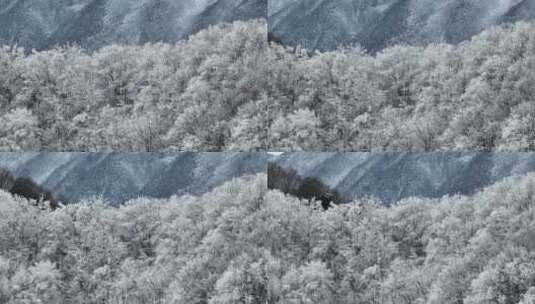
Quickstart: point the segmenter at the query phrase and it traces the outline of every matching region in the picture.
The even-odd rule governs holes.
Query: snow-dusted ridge
[[[143,196],[161,198],[184,194],[201,194],[233,178],[256,173],[265,172],[267,164],[267,153],[176,153],[171,154],[155,153],[43,153],[0,153],[0,166],[10,170],[15,177],[29,177],[62,201],[69,203],[96,196],[100,196],[113,205],[121,203],[129,199]]]
[[[533,19],[535,15],[535,0],[443,0],[439,1],[429,0],[300,0],[285,1],[277,0],[269,3],[268,15],[270,34],[279,41],[293,45],[299,44],[306,48],[324,50],[333,49],[344,44],[358,44],[373,52],[379,51],[387,46],[398,43],[419,45],[431,42],[443,42],[456,43],[465,40],[491,26],[507,22]]]
[[[271,161],[285,168],[292,168],[302,177],[317,177],[329,187],[336,190],[347,200],[370,196],[377,197],[385,203],[390,204],[408,197],[425,197],[436,198],[444,195],[471,194],[508,176],[521,175],[531,172],[535,172],[535,153],[483,153],[479,152],[463,153],[444,152],[440,153],[314,153],[299,152],[301,153],[287,153]]]
[[[127,44],[139,44],[147,42],[175,42],[213,24],[256,18],[266,18],[267,10],[267,0],[190,0],[186,1],[166,0],[158,1],[152,0],[0,0],[0,44],[16,45],[31,49],[47,49],[54,46],[75,43],[92,50],[111,43]]]

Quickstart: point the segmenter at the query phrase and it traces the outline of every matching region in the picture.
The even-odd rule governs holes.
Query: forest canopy
[[[265,117],[268,84],[266,24],[262,19],[210,27],[174,45],[161,43],[138,46],[110,45],[92,53],[75,46],[27,54],[22,48],[0,47],[0,151],[38,150],[59,151],[167,151],[189,150],[216,151],[233,149],[232,142],[242,142],[240,125],[245,117],[251,116],[247,126],[254,128],[255,121]],[[255,130],[246,130],[258,137],[258,142],[248,141],[252,147],[262,147],[262,128],[258,125]]]
[[[61,151],[179,151],[323,150],[384,151],[493,150],[526,151],[535,149],[535,23],[523,22],[491,28],[459,45],[433,44],[423,47],[396,45],[373,56],[356,47],[322,53],[286,47],[267,40],[267,27],[265,19],[213,26],[176,44],[147,44],[143,46],[110,45],[92,53],[74,46],[27,54],[21,49],[4,47],[0,49],[0,151],[36,150]]]
[[[53,211],[35,207],[23,198],[0,192],[0,302],[5,303],[261,303],[376,303],[395,304],[423,303],[438,304],[533,303],[535,296],[535,206],[534,202],[535,174],[511,177],[470,196],[448,196],[438,199],[408,198],[388,208],[375,201],[365,200],[339,205],[324,211],[317,202],[299,199],[276,190],[267,190],[265,173],[233,180],[201,196],[182,196],[161,200],[140,198],[115,209],[95,200],[64,206]]]

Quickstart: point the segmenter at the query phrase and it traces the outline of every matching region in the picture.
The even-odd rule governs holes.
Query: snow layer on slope
[[[77,43],[90,49],[96,49],[111,43],[122,43],[135,44],[160,41],[173,42],[180,40],[212,24],[255,18],[267,18],[267,0],[190,0],[186,1],[164,0],[57,0],[19,0],[9,1],[0,1],[0,44],[17,44],[26,48],[46,49],[58,44]]]
[[[12,152],[0,153],[0,167],[4,167],[13,172],[16,176],[31,177],[36,182],[40,184],[44,183],[49,179],[56,169],[71,161],[73,159],[73,155],[69,153],[63,153],[43,154],[36,152],[24,153]]]
[[[457,43],[467,39],[492,25],[504,22],[535,18],[535,0],[446,0],[442,1],[428,0],[388,0],[380,1],[358,0],[300,0],[286,1],[276,0],[268,6],[268,17],[270,31],[275,38],[289,44],[300,44],[306,48],[333,49],[340,45],[357,43],[372,51],[378,51],[391,44],[400,43],[423,44],[431,42],[446,42]]]
[[[174,194],[201,194],[233,178],[266,171],[268,157],[266,153],[195,153],[188,152],[167,154],[159,153],[0,153],[0,167],[6,167],[17,177],[23,176],[31,178],[65,202],[76,202],[86,198],[101,196],[112,204],[119,204],[129,199],[145,196],[159,198],[168,197]]]
[[[457,194],[470,194],[482,188],[509,176],[520,175],[535,171],[535,155],[531,153],[456,153],[450,152],[434,153],[287,153],[273,161],[281,166],[295,169],[302,177],[312,176],[317,177],[332,188],[338,190],[345,199],[350,199],[367,196],[376,196],[388,204],[410,196],[433,197]]]

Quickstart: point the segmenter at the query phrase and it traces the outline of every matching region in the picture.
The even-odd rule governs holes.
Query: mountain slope
[[[129,199],[144,196],[159,198],[169,197],[174,194],[179,195],[188,193],[193,194],[201,194],[235,177],[267,171],[267,154],[263,153],[177,153],[171,154],[149,153],[48,153],[0,153],[0,167],[4,167],[11,171],[15,177],[29,177],[60,199],[68,203],[72,203],[88,197],[101,196],[112,204],[121,203]]]
[[[89,49],[95,49],[111,43],[138,44],[149,42],[175,42],[213,24],[258,18],[267,18],[267,0],[205,0],[185,1],[161,0],[0,0],[0,44],[17,45],[30,49],[47,49],[55,45],[77,43]]]
[[[314,0],[276,0],[269,3],[268,14],[270,36],[286,44],[294,45],[299,44],[306,48],[312,49],[329,50],[341,45],[357,43],[372,52],[379,51],[389,45],[397,43],[406,43],[418,45],[433,42],[459,43],[493,25],[521,20],[533,19],[535,15],[535,0],[446,0],[440,1],[420,0]]]
[[[403,198],[414,196],[427,197],[439,197],[450,194],[471,194],[508,176],[522,174],[535,171],[535,155],[528,153],[287,153],[272,161],[283,168],[292,168],[303,177],[313,176],[318,178],[328,186],[336,190],[346,199],[367,196],[376,196],[388,204],[395,202]]]

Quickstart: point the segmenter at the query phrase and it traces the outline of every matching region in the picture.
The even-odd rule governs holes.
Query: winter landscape
[[[535,175],[531,171],[534,157],[530,154],[511,156],[507,154],[451,156],[446,165],[441,157],[407,155],[390,155],[409,167],[452,166],[449,178],[455,177],[456,167],[463,167],[457,177],[479,170],[495,172],[493,182],[473,185],[468,194],[450,193],[438,196],[428,195],[425,188],[401,199],[387,202],[370,196],[324,205],[321,200],[303,198],[300,194],[286,194],[277,189],[268,189],[267,184],[274,184],[272,171],[232,178],[206,192],[159,198],[138,197],[114,206],[99,197],[53,207],[15,193],[0,190],[0,302],[5,303],[390,303],[532,303],[535,299],[535,210],[533,202]],[[292,160],[297,171],[305,176],[315,168],[334,165],[340,155],[289,154],[268,157],[271,164]],[[349,165],[362,157],[345,156],[346,165],[352,171],[362,171],[361,179],[373,181],[373,166]],[[416,179],[410,170],[399,170],[398,179],[423,185],[436,181],[434,174]],[[393,160],[382,156],[369,155],[365,163],[382,162],[385,168],[393,168]],[[332,172],[327,172],[327,184],[338,178]]]
[[[0,304],[76,303],[153,304],[535,304],[535,4],[533,0],[0,0]]]

